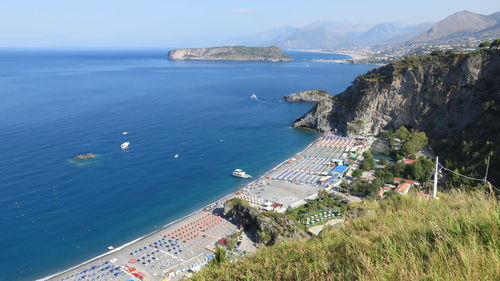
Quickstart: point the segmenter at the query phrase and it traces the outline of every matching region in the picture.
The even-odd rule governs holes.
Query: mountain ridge
[[[306,49],[352,47],[353,46],[392,43],[409,40],[414,36],[430,27],[431,23],[424,23],[413,25],[398,23],[363,24],[335,22],[315,22],[299,27],[281,27],[262,32],[248,37],[235,40],[231,44],[254,45],[275,45],[282,48],[289,49]]]
[[[456,37],[471,35],[476,35],[483,33],[487,30],[497,32],[497,30],[500,26],[497,17],[500,18],[500,12],[489,16],[477,14],[469,11],[460,11],[447,17],[433,26],[433,27],[410,40],[410,42],[425,42],[449,39]]]

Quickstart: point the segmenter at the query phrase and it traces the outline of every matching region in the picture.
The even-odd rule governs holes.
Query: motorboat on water
[[[128,148],[130,144],[130,142],[125,142],[121,144],[121,149],[124,150],[128,149]]]
[[[254,100],[258,99],[256,94],[254,93],[253,92],[250,96],[251,99]]]
[[[233,176],[246,179],[251,178],[252,176],[248,174],[244,171],[240,169],[235,169],[232,174]]]
[[[174,157],[174,158],[178,158],[180,155],[179,154],[175,154]]]
[[[129,132],[126,131],[122,132],[122,135],[127,135],[128,133]]]

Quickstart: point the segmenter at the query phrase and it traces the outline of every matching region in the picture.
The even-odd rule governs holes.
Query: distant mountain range
[[[428,30],[420,34],[411,40],[410,42],[424,42],[450,40],[459,40],[465,37],[473,37],[477,38],[486,37],[500,37],[500,12],[495,13],[487,16],[474,13],[467,11],[462,11],[453,14],[444,19],[433,26]]]
[[[395,43],[409,40],[415,36],[431,27],[433,25],[428,23],[415,25],[409,25],[394,23],[383,23],[375,25],[333,22],[317,22],[300,27],[281,27],[266,31],[249,37],[236,40],[232,44],[237,44],[253,46],[275,45],[287,49],[320,49],[350,47],[364,45]]]
[[[380,23],[375,25],[352,23],[330,22],[318,22],[299,27],[280,27],[230,42],[234,45],[263,46],[274,45],[286,49],[327,49],[344,48],[360,46],[389,45],[389,44],[433,42],[451,40],[459,41],[464,38],[472,37],[477,38],[489,37],[488,38],[500,37],[500,12],[485,16],[467,11],[462,11],[451,15],[436,24],[430,23],[424,23],[412,25],[397,23]]]

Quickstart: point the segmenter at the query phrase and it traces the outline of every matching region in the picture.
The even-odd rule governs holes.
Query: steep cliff
[[[256,47],[234,46],[225,46],[223,47],[200,48],[178,49],[174,49],[169,52],[169,59],[174,60],[225,60],[248,61],[258,61],[281,62],[291,61],[290,57],[284,53],[277,47],[273,46],[267,47]]]
[[[473,121],[481,114],[486,92],[478,87],[481,81],[486,80],[500,68],[500,53],[496,51],[465,54],[440,54],[407,58],[373,70],[356,78],[351,86],[341,93],[328,99],[322,99],[306,114],[294,122],[294,127],[307,127],[323,131],[334,131],[342,134],[353,135],[375,135],[385,128],[396,128],[403,125],[428,132],[432,136],[447,136],[462,129]]]
[[[224,208],[224,215],[232,218],[237,223],[244,226],[245,230],[255,232],[258,242],[270,246],[280,241],[298,239],[308,237],[308,235],[298,224],[294,219],[282,214],[271,212],[260,212],[254,208],[250,207],[246,201],[236,198],[226,201]]]
[[[331,131],[348,135],[376,135],[384,129],[394,129],[402,125],[426,132],[440,149],[440,153],[447,154],[447,159],[453,159],[459,170],[477,173],[484,173],[484,160],[489,156],[493,156],[492,160],[496,167],[500,167],[500,151],[500,50],[484,50],[476,53],[446,53],[438,52],[431,55],[406,58],[375,69],[357,77],[351,86],[341,93],[328,99],[322,99],[306,114],[294,122],[294,127],[306,127],[323,131]],[[496,182],[500,182],[500,175],[491,175]]]

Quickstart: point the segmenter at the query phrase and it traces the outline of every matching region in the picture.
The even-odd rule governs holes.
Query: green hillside
[[[420,200],[412,196],[395,196],[370,206],[371,211],[363,216],[349,221],[345,226],[332,230],[324,230],[319,237],[280,243],[272,247],[265,247],[256,253],[234,263],[224,261],[219,264],[213,263],[192,277],[193,280],[362,280],[500,280],[500,212],[497,200],[486,196],[479,192],[469,193],[454,191],[447,194],[440,194],[441,200],[430,201]],[[351,209],[368,206],[351,206]]]

